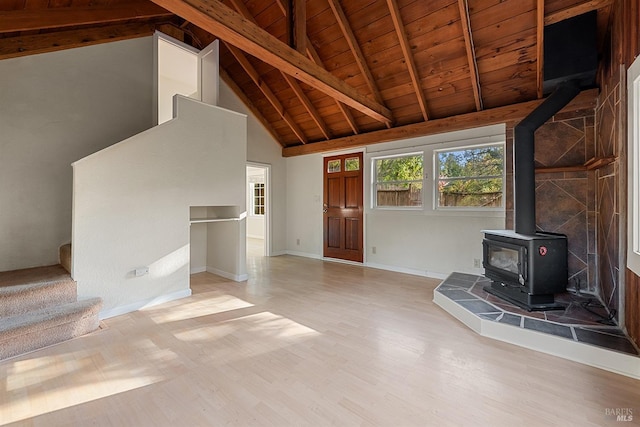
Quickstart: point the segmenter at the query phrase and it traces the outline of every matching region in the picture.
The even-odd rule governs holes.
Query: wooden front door
[[[323,206],[324,244],[324,256],[358,262],[363,262],[363,158],[362,153],[349,154],[329,157],[324,157],[324,202]]]

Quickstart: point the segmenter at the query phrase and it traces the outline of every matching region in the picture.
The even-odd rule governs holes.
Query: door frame
[[[324,255],[324,237],[322,238],[320,252],[322,260],[358,265],[366,265],[367,259],[367,247],[366,216],[368,199],[369,199],[366,191],[367,187],[367,180],[370,174],[368,174],[367,157],[367,151],[365,147],[358,149],[348,149],[322,153],[322,157],[321,166],[322,170],[321,203],[323,202],[324,184],[324,161],[326,157],[330,157],[351,154],[362,153],[362,169],[363,219],[362,223],[363,241],[363,259],[362,263],[353,261],[336,258],[326,257]],[[320,220],[320,229],[324,236],[324,215],[321,215]]]
[[[271,225],[271,164],[247,161],[246,163],[246,167],[251,167],[263,169],[264,170],[265,192],[265,204],[264,227],[264,256],[267,257],[271,256],[271,230],[272,226]],[[245,182],[246,191],[248,191],[248,182]],[[246,209],[248,214],[249,206],[247,206]],[[245,178],[246,176],[246,168],[245,169]]]

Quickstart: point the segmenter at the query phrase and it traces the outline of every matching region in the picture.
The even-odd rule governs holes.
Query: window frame
[[[396,210],[419,211],[423,210],[426,204],[425,201],[426,176],[425,159],[426,157],[424,151],[404,151],[399,153],[378,155],[371,157],[370,161],[371,173],[371,209],[376,210]],[[412,157],[415,156],[422,156],[422,166],[423,170],[422,177],[421,206],[377,206],[377,186],[379,183],[377,180],[377,171],[376,162],[379,160],[407,157]],[[418,180],[412,180],[410,181],[393,181],[396,182],[414,182]]]
[[[461,145],[443,148],[434,149],[432,157],[433,161],[433,210],[438,211],[505,211],[506,181],[506,163],[505,159],[506,147],[505,141],[479,144]],[[438,185],[441,180],[439,174],[440,169],[439,154],[442,153],[460,151],[483,148],[484,147],[502,147],[502,173],[500,177],[502,181],[502,196],[500,206],[491,207],[473,206],[439,206],[439,196]],[[491,175],[487,178],[494,178],[498,176]],[[482,179],[482,177],[467,177],[472,178]]]
[[[627,122],[628,130],[627,147],[628,186],[627,201],[628,210],[627,221],[627,267],[636,274],[640,276],[640,195],[636,193],[640,190],[640,66],[640,57],[637,57],[627,71],[627,103],[628,118]]]
[[[249,182],[250,190],[250,199],[249,216],[256,217],[264,217],[266,212],[266,194],[265,192],[266,188],[265,183],[259,182]],[[263,191],[261,196],[256,196],[255,192],[257,188],[255,186],[260,185]],[[256,213],[255,211],[258,206],[262,206],[263,213]],[[255,201],[256,197],[261,197],[262,201],[262,204],[256,204]]]

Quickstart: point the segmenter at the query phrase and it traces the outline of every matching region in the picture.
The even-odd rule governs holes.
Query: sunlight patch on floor
[[[164,377],[159,375],[136,373],[128,369],[105,366],[99,368],[88,366],[94,364],[94,360],[89,357],[74,358],[70,352],[64,355],[43,357],[13,362],[12,366],[7,368],[7,375],[4,380],[7,393],[21,396],[12,398],[9,403],[0,403],[0,425],[21,421],[41,415],[144,387],[163,381]]]
[[[196,301],[188,303],[182,303],[168,311],[165,307],[160,307],[156,309],[149,309],[145,311],[153,321],[159,324],[196,318],[200,317],[245,308],[252,307],[255,305],[236,297],[227,294],[218,296],[212,296],[203,301]]]
[[[235,340],[245,346],[242,350],[254,355],[280,348],[291,342],[320,335],[320,333],[285,317],[268,312],[255,313],[207,326],[185,330],[174,334],[177,339],[193,342],[207,342],[218,339]],[[261,342],[261,348],[251,348],[251,342]],[[265,338],[270,339],[265,342]],[[243,356],[247,356],[246,352]]]

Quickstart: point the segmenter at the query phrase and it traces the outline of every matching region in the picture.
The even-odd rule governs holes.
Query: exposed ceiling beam
[[[317,110],[306,95],[301,87],[295,79],[283,72],[282,75],[303,105],[314,121],[319,128],[326,139],[331,139],[331,132],[322,118],[319,114]]]
[[[57,51],[79,47],[149,36],[155,31],[156,26],[148,23],[132,23],[128,24],[115,25],[77,30],[70,30],[39,34],[4,38],[0,39],[0,60],[30,55]]]
[[[411,79],[422,114],[425,121],[429,119],[428,111],[426,103],[426,99],[424,95],[424,91],[421,86],[420,79],[413,55],[409,45],[409,42],[396,0],[387,0],[387,2],[395,29]]]
[[[433,119],[428,121],[387,129],[305,145],[294,146],[283,148],[282,153],[284,157],[289,157],[308,154],[347,149],[384,142],[417,137],[504,123],[511,127],[521,120],[543,102],[543,100],[534,100],[527,102],[489,109],[471,113],[439,119]],[[575,111],[595,108],[599,89],[590,89],[582,92],[560,111]]]
[[[276,142],[278,142],[281,147],[285,147],[281,140],[280,142],[280,137],[271,124],[262,114],[259,110],[222,67],[219,71],[221,77],[225,82],[240,99],[242,102],[251,112],[271,135]]]
[[[242,51],[236,47],[225,42],[225,44],[230,51],[245,71],[271,104],[280,116],[289,126],[294,133],[303,144],[307,144],[308,140],[302,131],[284,108],[276,96],[266,83],[261,78],[259,74]]]
[[[354,56],[355,61],[372,93],[376,101],[383,105],[383,99],[377,86],[374,78],[367,64],[359,44],[356,39],[346,16],[338,0],[328,0],[329,4],[347,42]],[[388,128],[392,123],[386,122]]]
[[[547,25],[553,24],[588,12],[609,6],[614,0],[592,0],[571,6],[548,14],[544,17],[544,24]]]
[[[537,95],[538,99],[543,97],[544,62],[544,4],[545,0],[537,0],[536,31],[536,81]]]
[[[359,130],[356,122],[353,116],[347,107],[342,103],[336,99],[332,98],[340,110],[347,121],[352,130],[354,134],[358,134]],[[326,70],[326,68],[323,62],[319,56],[312,43],[307,37],[306,45],[307,53],[308,57],[316,64]],[[287,11],[285,6],[282,0],[276,0],[276,2],[285,16],[286,18]]]
[[[307,36],[306,29],[306,0],[291,0],[293,3],[293,9],[294,13],[293,20],[293,27],[295,46],[296,50],[304,55],[306,51]]]
[[[384,123],[391,122],[392,115],[389,109],[359,93],[358,91],[271,35],[266,31],[241,16],[217,0],[151,0],[154,2],[207,31],[228,43],[233,45],[336,99],[369,116]]]
[[[458,0],[458,5],[459,7],[467,58],[475,103],[477,111],[481,111],[483,108],[477,63],[472,36],[470,19],[467,0]]]
[[[111,6],[67,7],[36,9],[27,9],[12,11],[5,11],[0,14],[0,33],[28,31],[56,28],[64,28],[74,26],[114,23],[136,19],[145,19],[171,17],[172,14],[161,7],[147,0],[134,0],[128,3],[118,4]]]
[[[311,117],[320,129],[326,139],[331,139],[331,133],[323,120],[320,116],[315,107],[309,99],[295,79],[280,70],[281,75],[289,85]],[[257,23],[242,0],[230,0],[231,3],[238,12],[247,19],[257,25]],[[304,37],[306,38],[306,33]]]

